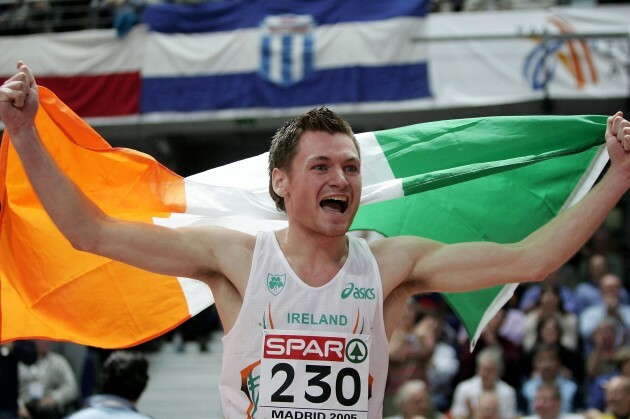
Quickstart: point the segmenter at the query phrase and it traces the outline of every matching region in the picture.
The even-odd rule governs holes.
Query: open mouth
[[[345,213],[345,212],[348,207],[347,197],[331,197],[324,199],[320,202],[320,207],[326,211],[332,213],[336,213],[341,214]]]

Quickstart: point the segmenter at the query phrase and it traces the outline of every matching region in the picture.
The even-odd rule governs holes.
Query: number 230
[[[340,404],[344,406],[352,406],[356,404],[360,397],[361,391],[361,382],[359,374],[355,369],[347,367],[339,370],[335,382],[335,395]],[[308,387],[319,387],[321,390],[321,394],[314,396],[305,390],[304,396],[306,400],[312,403],[324,403],[328,401],[332,393],[331,385],[323,379],[331,374],[331,367],[324,365],[312,365],[306,364],[306,374],[315,374],[308,381]],[[295,376],[295,371],[292,365],[287,363],[278,363],[272,367],[272,378],[279,372],[285,372],[285,379],[281,386],[275,391],[271,397],[271,402],[281,402],[292,403],[294,400],[294,396],[286,393],[294,380]],[[346,378],[350,378],[354,384],[354,391],[350,397],[346,397],[343,392],[343,383]]]

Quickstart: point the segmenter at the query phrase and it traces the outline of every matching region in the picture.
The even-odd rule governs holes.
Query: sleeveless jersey
[[[349,250],[347,260],[336,276],[328,283],[320,287],[312,287],[303,282],[292,269],[281,250],[274,232],[258,232],[253,256],[252,267],[240,312],[232,329],[223,339],[223,360],[220,387],[223,414],[227,418],[338,419],[381,418],[383,397],[388,365],[389,348],[384,328],[382,287],[380,275],[375,258],[364,239],[348,236]]]

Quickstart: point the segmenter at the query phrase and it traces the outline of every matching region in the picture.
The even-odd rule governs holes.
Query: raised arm
[[[161,274],[188,277],[206,280],[221,274],[225,276],[240,276],[222,269],[220,259],[234,253],[244,255],[234,247],[247,246],[247,236],[226,229],[171,229],[150,224],[123,221],[110,217],[84,195],[76,186],[59,168],[42,143],[34,123],[38,105],[38,93],[35,79],[27,66],[19,61],[17,73],[0,87],[0,118],[9,134],[34,189],[53,222],[76,249],[93,253],[114,259]]]
[[[484,242],[446,245],[432,241],[413,237],[403,237],[383,240],[373,246],[383,274],[386,294],[401,286],[407,290],[406,294],[431,291],[450,292],[467,291],[510,282],[525,282],[541,280],[565,263],[589,239],[630,186],[630,124],[620,112],[608,119],[606,133],[607,148],[611,159],[611,166],[601,181],[576,205],[563,211],[548,223],[518,243],[504,245]]]

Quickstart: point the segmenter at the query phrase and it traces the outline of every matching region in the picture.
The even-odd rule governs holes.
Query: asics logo
[[[351,282],[344,288],[341,294],[341,299],[346,299],[352,296],[354,299],[358,299],[362,300],[366,299],[370,300],[374,300],[376,297],[374,288],[363,288],[357,287]]]

